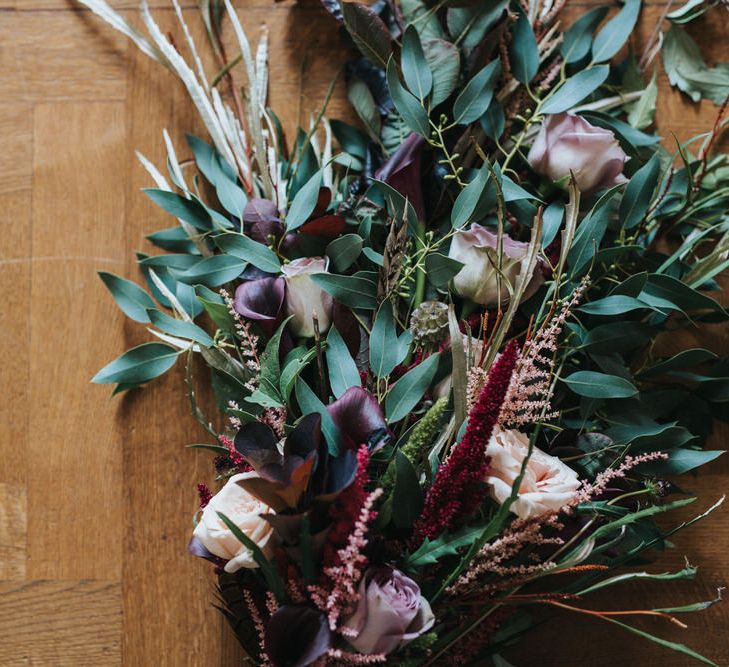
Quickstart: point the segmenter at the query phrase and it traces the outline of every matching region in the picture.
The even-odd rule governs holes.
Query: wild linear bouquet
[[[80,0],[182,80],[209,133],[209,141],[190,135],[181,160],[167,135],[167,176],[140,155],[156,186],[145,193],[179,223],[148,236],[165,254],[137,256],[147,288],[108,273],[100,275],[126,316],[147,325],[155,340],[129,350],[101,370],[93,380],[131,390],[184,362],[193,413],[210,437],[208,445],[221,488],[215,494],[203,484],[189,551],[212,562],[219,580],[219,604],[254,664],[284,667],[311,665],[508,665],[498,652],[525,637],[539,609],[588,614],[707,664],[715,664],[692,649],[631,625],[631,615],[683,627],[678,615],[708,608],[715,600],[671,608],[599,611],[584,606],[590,593],[630,581],[689,579],[696,568],[657,574],[634,569],[678,530],[704,517],[722,501],[680,526],[656,521],[659,515],[695,501],[671,481],[722,454],[702,449],[713,418],[727,418],[729,362],[702,348],[667,355],[665,340],[682,328],[728,321],[727,311],[714,299],[718,276],[729,264],[729,167],[726,156],[712,152],[722,129],[729,83],[728,65],[708,68],[683,25],[716,8],[697,0],[663,17],[641,56],[626,47],[640,12],[640,0],[628,0],[616,12],[596,7],[565,27],[559,0],[478,0],[470,2],[379,1],[371,5],[324,3],[359,54],[346,65],[348,96],[361,121],[357,127],[319,114],[288,143],[274,110],[267,108],[266,33],[254,51],[230,2],[200,2],[210,50],[200,56],[176,0],[179,34],[168,38],[142,2],[143,33],[101,0]],[[653,133],[658,53],[671,83],[693,98],[709,98],[719,106],[716,124],[706,133],[670,152]],[[198,401],[197,358],[207,367],[202,382],[214,393],[221,415],[205,416]],[[215,57],[217,74],[210,79],[202,62]]]

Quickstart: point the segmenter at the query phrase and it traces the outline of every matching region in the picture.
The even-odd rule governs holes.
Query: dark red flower
[[[488,380],[469,415],[466,430],[460,442],[454,449],[448,461],[439,468],[432,486],[427,493],[423,512],[416,522],[413,541],[417,546],[426,538],[433,538],[454,527],[460,522],[470,516],[483,500],[485,493],[485,478],[488,471],[488,461],[485,452],[494,427],[496,425],[518,355],[518,343],[513,339],[506,347],[489,372]]]

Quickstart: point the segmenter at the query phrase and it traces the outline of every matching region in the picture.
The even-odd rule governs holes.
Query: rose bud
[[[580,483],[576,472],[560,460],[534,447],[528,461],[517,499],[509,509],[521,519],[527,519],[558,511],[573,500]],[[489,459],[489,475],[486,480],[490,487],[490,495],[498,502],[502,504],[510,497],[513,485],[520,473],[523,462],[529,451],[529,439],[527,435],[515,430],[504,430],[496,428],[485,451]]]
[[[475,223],[467,230],[459,230],[453,237],[449,252],[449,257],[463,263],[463,267],[453,279],[455,290],[459,295],[484,306],[493,306],[498,303],[499,297],[497,274],[498,258],[497,253],[498,235]],[[509,294],[506,281],[514,285],[528,254],[528,244],[516,241],[504,233],[502,246],[503,254],[501,270],[502,274],[500,294],[502,302],[508,300]],[[542,271],[538,268],[529,282],[523,298],[527,299],[536,291],[543,281]]]
[[[574,174],[577,188],[583,192],[610,187],[627,181],[622,172],[627,156],[621,148],[613,132],[592,125],[580,116],[568,112],[546,116],[527,157],[528,162],[536,172],[548,176],[554,183],[569,179],[570,171]]]
[[[367,654],[387,654],[424,633],[433,626],[435,618],[427,600],[421,596],[419,587],[415,582],[399,571],[387,566],[367,569],[359,584],[359,600],[356,610],[346,621],[347,639],[359,652]]]
[[[232,476],[223,488],[211,499],[202,512],[200,520],[194,531],[194,536],[212,554],[228,561],[224,568],[226,572],[232,573],[242,568],[254,568],[258,567],[250,550],[239,541],[218,515],[218,511],[226,516],[251,540],[257,545],[266,556],[271,556],[274,540],[273,527],[260,515],[273,514],[273,510],[239,485],[237,481],[259,476],[254,471]]]
[[[286,314],[293,316],[289,323],[292,333],[296,336],[309,338],[314,336],[313,313],[315,312],[318,320],[319,328],[322,333],[328,329],[331,323],[332,303],[331,297],[313,282],[311,274],[327,273],[328,267],[328,258],[300,258],[282,266],[281,270],[286,282],[286,291],[285,304]]]

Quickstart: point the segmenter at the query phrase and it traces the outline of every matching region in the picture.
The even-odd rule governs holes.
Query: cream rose
[[[517,499],[509,509],[522,519],[528,519],[558,510],[569,502],[574,496],[580,484],[577,474],[559,459],[549,455],[535,447],[529,460]],[[529,451],[529,438],[524,434],[515,430],[503,430],[496,427],[487,447],[486,454],[490,459],[489,476],[485,479],[490,486],[490,494],[498,502],[503,504],[510,496],[513,483],[519,475],[522,464]]]
[[[314,336],[313,311],[317,315],[320,331],[324,332],[329,328],[331,321],[332,298],[313,282],[311,274],[327,273],[328,269],[328,258],[301,258],[284,265],[281,268],[286,284],[285,306],[287,315],[293,316],[289,325],[296,336],[310,338]]]
[[[266,556],[271,556],[274,541],[273,528],[260,514],[274,514],[272,509],[253,496],[236,482],[258,476],[254,471],[232,476],[224,487],[214,496],[203,510],[200,520],[194,531],[194,536],[213,554],[228,561],[224,568],[226,572],[232,573],[242,568],[258,568],[251,551],[238,540],[219,517],[218,512],[225,514],[237,527],[261,549]]]

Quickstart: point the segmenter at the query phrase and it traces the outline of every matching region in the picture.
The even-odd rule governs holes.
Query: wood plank
[[[28,296],[30,291],[31,259],[31,231],[32,141],[32,109],[27,103],[0,103],[0,209],[4,212],[0,219],[0,290],[3,295],[3,306],[0,310],[0,356],[3,360],[3,384],[14,389],[6,392],[0,404],[0,453],[3,463],[0,473],[0,482],[24,483],[28,424],[28,375],[29,355],[28,344],[30,328]]]
[[[108,390],[89,384],[90,377],[121,348],[120,325],[123,318],[95,274],[99,270],[119,271],[123,262],[124,170],[116,156],[125,150],[123,105],[81,102],[72,104],[41,104],[35,107],[34,195],[33,206],[33,269],[31,293],[29,460],[33,462],[33,472],[28,481],[28,523],[29,577],[50,579],[115,578],[121,577],[121,543],[118,533],[123,517],[121,510],[121,464],[122,426],[113,420],[114,410]]]
[[[125,38],[104,26],[89,12],[59,11],[11,11],[2,11],[0,18],[0,38],[4,44],[11,43],[13,48],[0,48],[0,99],[31,102],[46,102],[62,100],[122,100],[125,96],[124,60],[120,56],[126,49]]]
[[[24,580],[26,569],[26,535],[27,531],[26,490],[24,485],[0,483],[0,581]]]
[[[51,665],[61,667],[76,667],[80,665],[102,665],[106,666],[121,665],[120,642],[122,616],[119,582],[59,581],[35,581],[21,584],[0,582],[0,626],[3,638],[0,644],[0,665]]]

